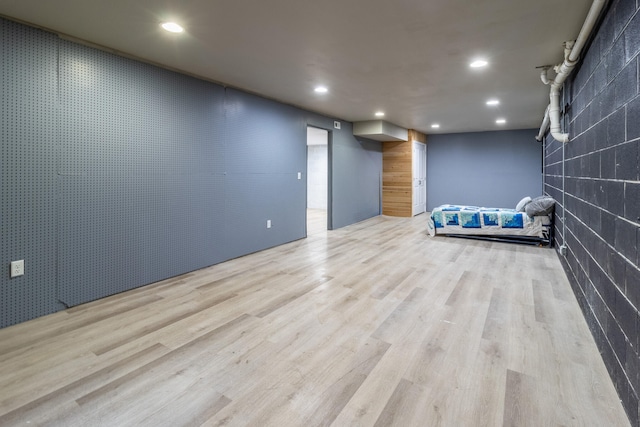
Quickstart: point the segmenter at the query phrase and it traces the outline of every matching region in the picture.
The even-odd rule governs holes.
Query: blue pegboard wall
[[[69,305],[75,305],[217,263],[225,259],[222,252],[224,195],[222,185],[224,157],[224,89],[216,85],[146,64],[61,40],[60,61],[61,134],[59,157],[59,264],[59,298]]]
[[[302,110],[61,39],[43,31],[0,19],[1,120],[0,139],[0,233],[0,257],[5,273],[0,275],[0,328],[12,324],[217,263],[241,255],[304,237],[305,179],[297,180],[297,173],[306,171],[306,126],[310,116]],[[333,139],[338,145],[347,144],[352,159],[368,159],[369,153],[346,131],[338,132]],[[9,261],[25,259],[25,276],[9,280]],[[340,211],[359,218],[362,207],[347,199]],[[366,175],[357,179],[365,185],[378,185]],[[313,115],[313,119],[332,124],[332,119]],[[266,219],[273,220],[273,229],[266,230]],[[334,188],[342,185],[334,178]]]
[[[2,19],[0,19],[0,197],[0,258],[1,262],[0,281],[0,327],[6,326],[56,311],[61,307],[55,298],[56,275],[55,169],[56,119],[57,37],[51,34]],[[9,266],[11,261],[25,259],[25,276],[9,279]]]

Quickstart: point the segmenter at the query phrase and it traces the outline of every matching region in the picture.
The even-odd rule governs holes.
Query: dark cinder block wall
[[[294,240],[306,236],[306,126],[311,125],[330,130],[331,211],[332,227],[337,228],[380,214],[381,143],[353,138],[351,123],[342,122],[342,130],[333,129],[334,119],[67,41],[37,29],[0,19],[0,267],[0,327],[6,326]],[[9,279],[10,261],[25,259],[25,276]],[[272,220],[273,228],[266,229],[266,219]]]
[[[564,194],[563,189],[563,146],[548,135],[545,142],[545,191],[560,202],[556,211],[556,226],[557,246],[566,245],[568,255],[560,257],[589,326],[632,424],[639,427],[640,365],[640,269],[638,248],[640,244],[640,104],[639,87],[640,13],[634,0],[617,0],[610,3],[580,66],[565,85],[564,92],[565,105],[564,124],[572,139],[564,148]]]

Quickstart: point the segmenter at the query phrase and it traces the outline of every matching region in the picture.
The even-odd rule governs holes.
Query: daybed
[[[552,245],[552,224],[554,200],[548,197],[541,197],[536,199],[526,198],[519,203],[516,209],[493,208],[453,205],[443,205],[433,209],[428,224],[428,231],[431,236],[440,235],[447,235],[461,237],[476,238],[543,245]]]

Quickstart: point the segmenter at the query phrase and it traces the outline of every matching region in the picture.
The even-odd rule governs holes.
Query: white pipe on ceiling
[[[569,133],[561,133],[560,118],[560,92],[566,79],[571,73],[578,62],[581,52],[593,29],[601,12],[607,0],[594,0],[580,32],[575,42],[565,42],[565,59],[562,63],[554,67],[556,74],[554,81],[550,81],[547,77],[548,68],[543,69],[541,76],[541,80],[546,84],[551,84],[550,95],[550,103],[547,108],[550,125],[550,133],[557,141],[565,143],[569,142]],[[546,126],[541,126],[542,137],[546,131]],[[542,125],[545,125],[547,114],[545,114],[545,120]]]
[[[544,66],[541,72],[541,74],[540,76],[542,81],[545,85],[549,85],[551,82],[548,78],[547,74],[550,67],[552,66]]]
[[[542,141],[550,123],[549,114],[549,106],[547,106],[544,116],[543,121],[541,125],[539,133],[536,137],[536,140],[540,142]]]

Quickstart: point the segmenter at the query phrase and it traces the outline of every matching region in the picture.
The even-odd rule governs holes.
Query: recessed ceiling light
[[[488,65],[488,63],[486,60],[482,59],[477,59],[470,63],[469,66],[472,68],[479,68],[484,67]]]
[[[491,106],[495,106],[500,104],[500,101],[496,99],[491,99],[486,102],[486,105]]]
[[[440,124],[435,123],[431,125],[431,128],[438,129],[436,128],[440,128]]]
[[[323,86],[319,86],[314,89],[314,91],[317,93],[327,93],[328,91],[329,90],[325,87]]]
[[[161,24],[162,28],[166,30],[167,31],[175,33],[180,33],[184,31],[184,28],[178,24],[174,22],[166,22]]]
[[[506,123],[506,119],[502,118],[500,118],[496,120],[496,124],[504,124]]]
[[[375,116],[378,117],[382,117],[386,114],[383,112],[379,111],[375,113]]]

